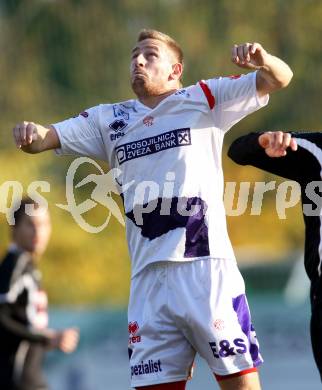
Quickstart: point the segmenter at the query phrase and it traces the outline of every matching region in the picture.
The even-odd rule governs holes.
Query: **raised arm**
[[[24,121],[24,122],[18,124],[14,127],[13,132],[14,139],[17,147],[27,153],[33,154],[42,152],[48,150],[60,148],[60,142],[56,130],[52,125],[47,127],[31,122]]]
[[[88,109],[73,117],[53,124],[48,126],[44,126],[30,122],[24,122],[17,124],[13,130],[14,139],[18,148],[27,153],[33,154],[42,152],[47,150],[56,149],[59,155],[70,155],[87,156],[104,160],[108,160],[106,143],[107,144],[108,140],[103,140],[103,137],[107,138],[107,129],[111,130],[108,125],[115,119],[113,105],[100,105]],[[100,117],[104,117],[104,122],[101,126]],[[103,109],[103,115],[100,114]]]
[[[12,337],[31,342],[44,344],[46,345],[50,343],[50,339],[44,332],[31,328],[27,325],[20,322],[15,319],[12,310],[11,305],[6,303],[0,303],[0,326],[1,332],[5,332],[7,337]]]
[[[293,75],[292,71],[286,63],[280,59],[270,54],[258,43],[248,43],[241,45],[234,45],[232,52],[232,61],[240,67],[252,70],[258,70],[256,78],[256,84],[258,95],[263,96],[270,93],[287,86],[291,80]]]

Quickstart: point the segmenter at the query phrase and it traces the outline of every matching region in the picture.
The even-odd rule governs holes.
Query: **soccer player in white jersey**
[[[156,390],[184,390],[196,352],[205,359],[222,389],[260,389],[257,367],[262,362],[246,299],[243,279],[240,275],[226,229],[225,213],[222,200],[223,178],[221,163],[221,151],[224,134],[242,118],[267,104],[269,93],[287,86],[292,77],[292,71],[284,62],[270,54],[258,43],[235,44],[232,50],[232,61],[239,67],[255,71],[245,75],[210,79],[182,89],[183,57],[182,50],[172,38],[154,30],[142,30],[131,56],[131,83],[137,99],[114,104],[103,104],[84,111],[77,117],[46,127],[26,121],[15,126],[14,136],[17,147],[28,153],[36,153],[55,148],[59,154],[73,154],[90,156],[108,161],[110,168],[119,168],[117,180],[120,185],[125,208],[127,237],[132,263],[131,291],[128,314],[129,326],[129,349],[131,372],[131,385],[136,388]]]

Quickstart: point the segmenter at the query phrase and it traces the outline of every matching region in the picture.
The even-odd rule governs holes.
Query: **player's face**
[[[139,96],[156,96],[166,92],[173,88],[173,84],[169,83],[173,80],[172,76],[175,62],[175,57],[173,53],[164,42],[153,39],[146,39],[138,43],[132,51],[130,72],[131,70],[131,83],[133,91]]]
[[[19,222],[17,226],[14,227],[13,235],[14,241],[20,248],[26,251],[38,256],[42,255],[46,248],[48,243],[51,231],[51,226],[49,214],[45,209],[37,209],[40,215],[34,216],[23,215]]]

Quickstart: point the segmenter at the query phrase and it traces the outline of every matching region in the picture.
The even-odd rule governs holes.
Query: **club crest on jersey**
[[[148,116],[143,119],[143,124],[146,126],[152,126],[153,124],[154,118],[152,116]]]
[[[141,336],[135,334],[138,332],[139,328],[139,326],[137,322],[135,321],[131,321],[133,322],[129,322],[128,326],[129,338],[129,344],[133,344],[136,343],[141,342]]]

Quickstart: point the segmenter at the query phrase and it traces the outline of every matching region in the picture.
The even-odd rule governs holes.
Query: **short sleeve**
[[[52,125],[55,129],[60,140],[61,148],[55,150],[58,155],[76,155],[87,156],[104,160],[107,160],[107,154],[100,128],[99,119],[100,106],[97,106],[84,111],[77,116]]]
[[[224,77],[208,80],[206,82],[211,92],[215,98],[215,106],[213,112],[216,126],[224,131],[228,131],[231,127],[246,116],[268,104],[269,98],[269,94],[259,98],[256,87],[256,72],[252,72],[245,75],[238,76]]]

